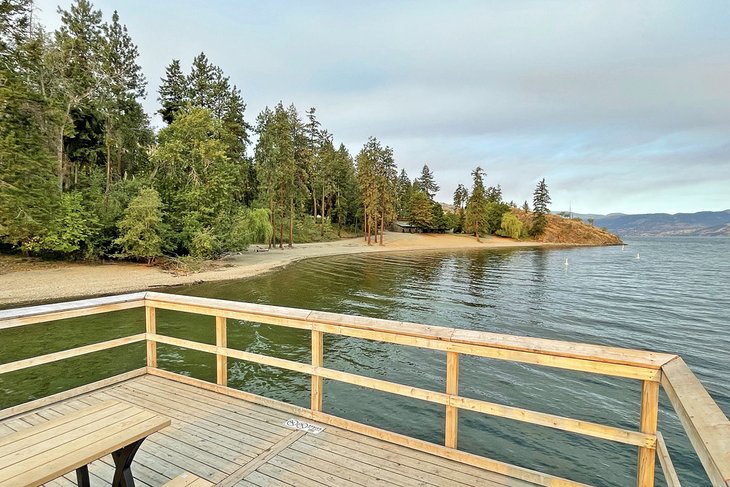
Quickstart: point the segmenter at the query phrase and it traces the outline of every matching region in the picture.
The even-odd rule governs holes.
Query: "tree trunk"
[[[371,234],[370,227],[371,223],[370,220],[369,215],[366,214],[365,217],[366,241],[367,240],[367,245],[371,245]]]
[[[376,243],[377,244],[379,242],[378,237],[378,225],[379,221],[376,214],[374,221],[375,225],[374,230],[374,243]]]
[[[380,229],[381,227],[380,241],[380,245],[383,246],[384,244],[383,238],[384,236],[384,213],[382,213],[381,216],[381,222]]]
[[[273,200],[271,197],[269,202],[270,214],[270,219],[272,227],[272,233],[271,238],[270,238],[268,247],[269,249],[270,250],[274,244],[275,236],[275,231],[276,225],[275,227],[274,209]]]
[[[325,197],[324,184],[323,186],[322,193],[321,208],[322,212],[321,229],[321,236],[324,236],[324,230],[325,210]]]
[[[340,194],[338,190],[337,201],[338,207],[337,216],[338,228],[337,235],[338,233],[338,238],[341,238],[342,219],[341,212],[339,207],[340,201]]]
[[[283,234],[284,224],[281,220],[280,225],[279,244],[279,248],[283,250]],[[282,220],[283,220],[283,214],[282,216]]]
[[[289,235],[289,242],[288,247],[291,248],[293,247],[293,224],[294,206],[294,202],[293,197],[291,200],[290,198],[290,202]]]
[[[105,138],[106,154],[106,184],[105,193],[108,194],[110,188],[111,180],[111,151],[109,138],[108,133]]]
[[[313,186],[312,190],[313,206],[314,214],[313,214],[315,222],[316,224],[317,212],[317,201],[316,192]]]
[[[124,178],[124,170],[122,157],[123,149],[121,144],[119,144],[117,148],[116,160],[117,170],[120,177]]]

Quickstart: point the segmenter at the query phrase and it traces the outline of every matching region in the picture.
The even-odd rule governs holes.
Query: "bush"
[[[133,199],[125,210],[122,218],[117,225],[120,236],[113,242],[122,248],[122,253],[118,256],[138,259],[146,259],[149,264],[163,253],[164,239],[166,227],[163,221],[163,204],[157,191],[151,188],[145,188]]]
[[[95,217],[87,212],[82,204],[82,194],[78,192],[64,193],[60,199],[60,206],[56,218],[52,221],[48,232],[39,242],[38,248],[32,249],[67,255],[80,254],[85,242],[92,236],[97,223]]]

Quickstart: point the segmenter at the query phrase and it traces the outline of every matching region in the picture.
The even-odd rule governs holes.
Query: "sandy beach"
[[[50,262],[0,269],[0,306],[79,297],[140,291],[160,287],[203,282],[245,278],[261,274],[307,258],[360,253],[398,251],[421,251],[455,249],[527,247],[546,245],[534,242],[521,242],[495,237],[484,237],[480,243],[472,237],[464,235],[407,234],[388,232],[385,236],[385,246],[369,245],[361,238],[347,239],[321,243],[297,244],[293,248],[275,249],[264,252],[255,251],[265,246],[252,246],[245,252],[227,257],[217,262],[216,269],[185,275],[175,275],[158,267],[131,263],[113,263],[93,264]]]

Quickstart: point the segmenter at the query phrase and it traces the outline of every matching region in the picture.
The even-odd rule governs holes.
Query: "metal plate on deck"
[[[318,434],[322,432],[326,428],[303,421],[293,418],[284,421],[284,426],[294,429],[304,431],[308,433]]]

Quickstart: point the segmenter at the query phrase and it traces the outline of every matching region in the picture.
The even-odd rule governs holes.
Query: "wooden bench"
[[[111,453],[116,467],[112,487],[134,487],[134,482],[130,467],[136,453],[145,438],[170,424],[170,419],[121,401],[105,401],[63,416],[48,422],[30,427],[0,438],[0,487],[34,487],[76,470],[79,487],[89,487],[88,464]]]
[[[210,487],[214,485],[212,482],[206,480],[186,472],[165,483],[163,487]]]

